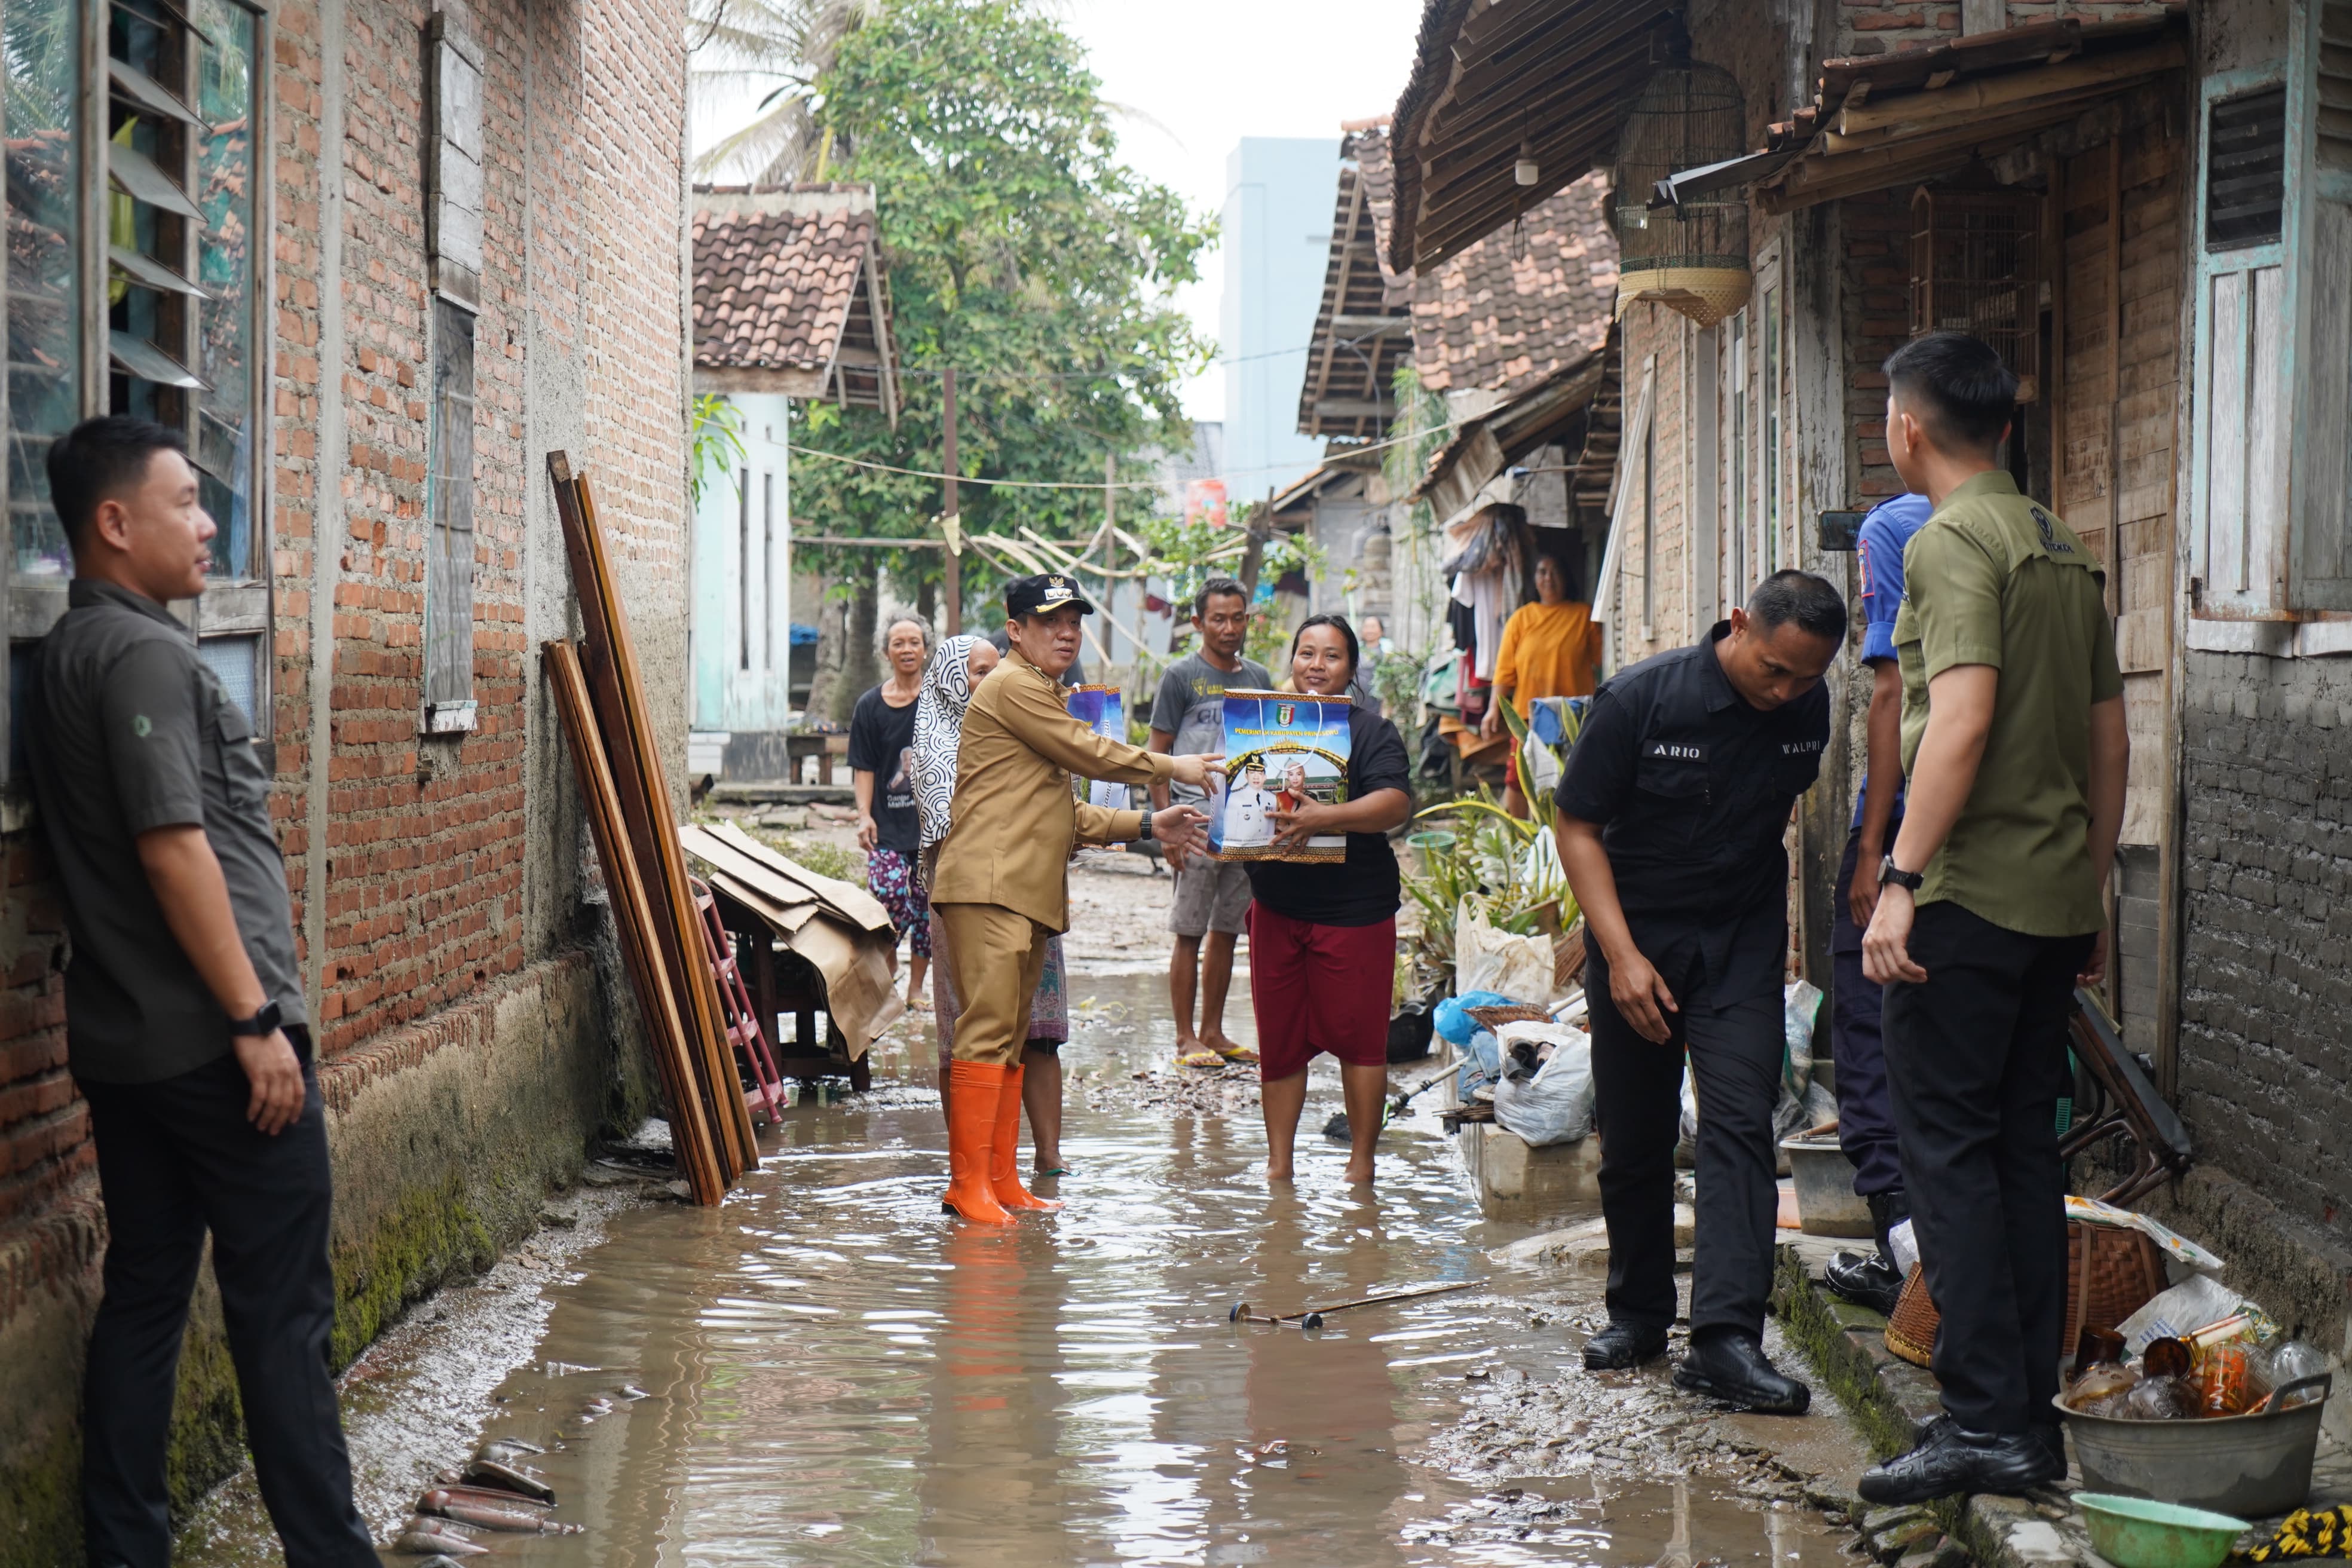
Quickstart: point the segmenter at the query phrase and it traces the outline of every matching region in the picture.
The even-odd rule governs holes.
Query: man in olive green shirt
[[[1986,344],[1954,332],[1917,338],[1888,360],[1887,445],[1899,476],[1937,508],[1905,552],[1906,598],[1894,635],[1904,685],[1903,757],[1910,789],[1902,829],[1878,873],[1883,891],[1863,943],[1866,977],[1885,985],[1884,1038],[1899,1148],[1927,1287],[1942,1317],[1934,1359],[1946,1414],[1910,1451],[1865,1473],[1858,1489],[1873,1504],[1901,1504],[1966,1491],[2019,1492],[2062,1477],[2065,1468],[2055,1410],[2065,1299],[2065,1220],[2054,1111],[2067,1077],[2065,1042],[2074,984],[2095,982],[2105,964],[2104,897],[2122,816],[2127,749],[2120,678],[2098,567],[2080,540],[2048,510],[2023,496],[1996,460],[2013,417],[2018,382]]]

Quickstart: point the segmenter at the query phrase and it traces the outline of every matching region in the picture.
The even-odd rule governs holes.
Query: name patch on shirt
[[[1703,763],[1707,759],[1704,743],[1676,742],[1652,741],[1644,749],[1644,755],[1651,758]]]
[[[1782,755],[1804,755],[1816,753],[1823,750],[1825,742],[1820,739],[1785,742],[1780,747]]]

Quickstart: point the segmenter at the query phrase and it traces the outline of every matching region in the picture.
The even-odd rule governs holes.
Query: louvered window
[[[183,432],[201,477],[202,500],[217,523],[211,582],[191,616],[200,637],[229,639],[205,655],[251,668],[257,717],[267,707],[268,596],[261,484],[268,459],[259,309],[268,193],[256,160],[265,145],[267,16],[235,0],[6,0],[0,12],[5,38],[5,258],[0,279],[7,302],[6,463],[0,488],[8,514],[6,595],[0,597],[0,631],[15,642],[41,636],[63,608],[71,554],[49,499],[44,459],[52,442],[83,418],[110,412],[150,417]]]
[[[2208,111],[2208,174],[2204,204],[2206,245],[2216,250],[2271,243],[2281,238],[2285,189],[2285,89],[2282,87],[2211,102]]]

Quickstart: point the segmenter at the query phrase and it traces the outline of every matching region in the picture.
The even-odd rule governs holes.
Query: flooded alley
[[[1318,1070],[1295,1191],[1266,1190],[1254,1072],[1177,1079],[1151,925],[1166,880],[1100,871],[1076,879],[1107,924],[1074,958],[1070,1079],[1062,1211],[998,1232],[940,1214],[944,1154],[925,1025],[904,1026],[885,1043],[872,1094],[794,1107],[765,1138],[763,1168],[716,1211],[631,1199],[640,1184],[610,1166],[555,1226],[481,1284],[436,1298],[353,1370],[346,1400],[364,1512],[388,1542],[433,1474],[493,1436],[532,1443],[574,1536],[478,1535],[496,1562],[567,1568],[705,1564],[1757,1563],[1822,1568],[1842,1542],[1759,1456],[1759,1436],[1824,1470],[1856,1461],[1835,1411],[1794,1423],[1719,1416],[1668,1386],[1664,1365],[1639,1374],[1587,1374],[1575,1356],[1598,1311],[1599,1276],[1502,1268],[1486,1254],[1534,1227],[1486,1223],[1433,1115],[1412,1114],[1384,1137],[1376,1189],[1341,1185],[1342,1148],[1310,1135],[1339,1106],[1336,1076]],[[184,1560],[212,1565],[264,1563],[268,1527],[245,1479],[215,1501],[184,1541]],[[1230,1324],[1234,1301],[1276,1313],[1448,1280],[1479,1282],[1470,1290],[1333,1317],[1321,1331]],[[1407,1088],[1431,1070],[1419,1063],[1391,1075]],[[1231,1018],[1248,1021],[1240,975]]]

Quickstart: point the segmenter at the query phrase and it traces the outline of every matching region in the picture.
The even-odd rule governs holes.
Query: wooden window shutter
[[[2190,489],[2188,500],[2192,616],[2216,619],[2286,618],[2290,433],[2288,336],[2294,316],[2286,236],[2284,95],[2274,69],[2266,80],[2231,73],[2205,79],[2200,92],[2197,256],[2194,278],[2195,360]]]
[[[2301,231],[2292,250],[2302,322],[2286,351],[2294,357],[2294,480],[2288,546],[2288,606],[2298,612],[2352,610],[2352,2],[2315,0],[2305,10],[2302,61],[2294,77],[2302,111],[2289,118],[2299,132]]]

